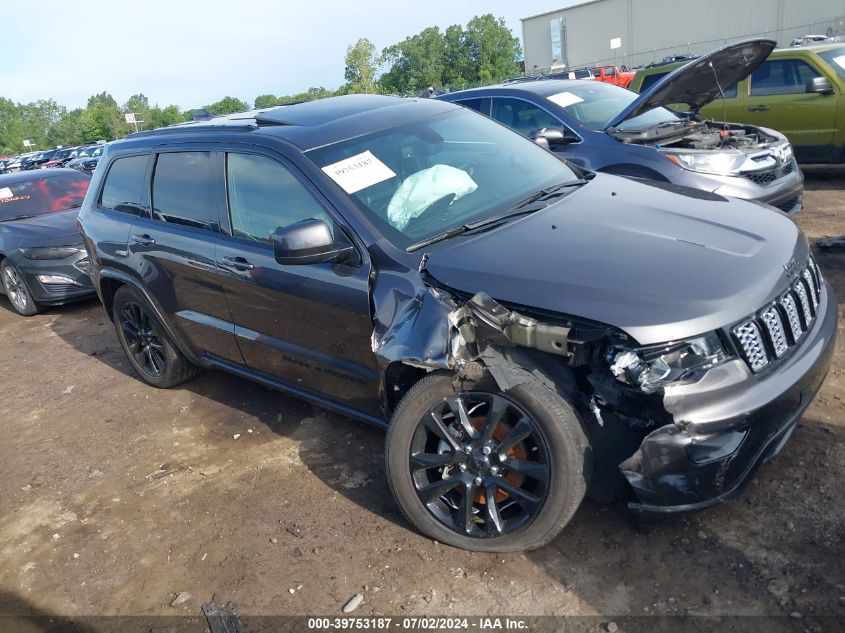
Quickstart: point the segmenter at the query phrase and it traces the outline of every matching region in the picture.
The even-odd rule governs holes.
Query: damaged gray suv
[[[210,119],[134,135],[107,147],[79,214],[94,282],[128,360],[146,383],[173,388],[204,366],[228,371],[387,429],[386,456],[389,483],[405,515],[423,534],[458,547],[488,551],[526,550],[546,544],[568,523],[586,494],[604,501],[623,499],[637,512],[668,513],[704,508],[731,497],[759,464],[781,450],[825,377],[836,341],[836,298],[811,257],[806,237],[786,215],[765,206],[671,185],[581,171],[486,117],[448,103],[362,95],[341,97]]]

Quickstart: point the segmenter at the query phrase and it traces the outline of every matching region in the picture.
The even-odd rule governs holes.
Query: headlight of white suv
[[[709,368],[726,360],[728,355],[715,331],[705,335],[684,341],[657,346],[635,349],[620,349],[607,355],[611,372],[619,381],[641,389],[644,393],[652,393],[667,384],[689,378],[693,373]]]

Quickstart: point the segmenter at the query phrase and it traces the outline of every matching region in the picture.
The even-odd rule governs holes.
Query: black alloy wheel
[[[543,506],[549,485],[550,469],[547,443],[540,429],[522,408],[502,395],[480,392],[461,392],[448,397],[433,407],[419,424],[413,436],[410,453],[410,470],[419,499],[438,520],[458,534],[475,538],[496,537],[516,532],[531,522]]]
[[[130,301],[123,304],[118,317],[120,326],[123,332],[128,352],[132,355],[138,367],[151,377],[161,377],[167,368],[167,360],[165,356],[163,343],[158,332],[145,308],[140,304]]]
[[[118,339],[128,359],[134,368],[145,382],[157,388],[170,388],[193,377],[199,369],[185,356],[171,339],[167,331],[157,318],[155,313],[140,292],[129,286],[122,286],[114,294],[111,313]]]

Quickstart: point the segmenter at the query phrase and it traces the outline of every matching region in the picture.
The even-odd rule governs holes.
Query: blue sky
[[[314,86],[336,87],[343,82],[343,59],[346,47],[364,36],[372,41],[379,50],[427,27],[464,24],[475,15],[490,13],[504,18],[515,34],[521,38],[520,18],[573,4],[573,0],[487,0],[483,3],[458,0],[393,0],[262,2],[256,0],[148,1],[102,0],[25,0],[4,3],[0,44],[0,95],[22,103],[50,97],[69,107],[83,106],[91,94],[108,91],[122,104],[132,93],[143,92],[154,103],[193,108],[232,94],[251,103],[258,94],[293,94]]]

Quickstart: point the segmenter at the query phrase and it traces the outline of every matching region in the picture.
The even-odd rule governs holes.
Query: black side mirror
[[[538,145],[545,149],[549,149],[553,146],[558,145],[567,145],[578,141],[577,137],[570,135],[566,135],[561,129],[553,128],[542,128],[531,133],[530,138]]]
[[[808,93],[831,94],[834,92],[833,88],[829,80],[825,77],[815,77],[808,80],[805,87],[805,92]]]
[[[279,264],[286,265],[298,265],[330,262],[335,263],[340,263],[353,258],[355,253],[354,247],[342,232],[338,231],[338,239],[333,238],[330,228],[324,220],[311,218],[283,227],[279,227],[273,234],[274,257]]]

